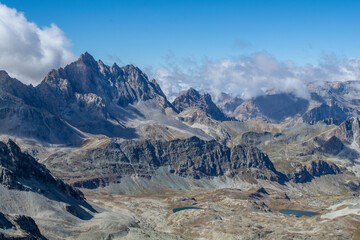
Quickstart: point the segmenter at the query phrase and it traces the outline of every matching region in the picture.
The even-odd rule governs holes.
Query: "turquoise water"
[[[280,213],[286,214],[288,215],[292,214],[290,215],[295,215],[297,217],[307,216],[311,217],[317,215],[321,215],[320,213],[307,211],[295,210],[286,209],[282,209],[281,211],[280,209]]]
[[[185,207],[181,208],[175,208],[173,209],[173,213],[174,213],[181,211],[191,209],[201,209],[203,208],[191,207]]]

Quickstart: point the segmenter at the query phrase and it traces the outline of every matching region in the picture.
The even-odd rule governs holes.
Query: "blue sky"
[[[136,0],[128,1],[104,0],[100,1],[68,0],[57,1],[39,0],[1,0],[1,2],[24,13],[27,19],[34,22],[40,27],[48,26],[53,22],[64,32],[67,38],[71,40],[73,52],[78,55],[86,51],[90,52],[94,57],[103,59],[106,63],[119,62],[123,64],[132,63],[142,67],[152,67],[156,68],[166,63],[167,58],[174,55],[179,58],[190,58],[198,60],[206,58],[214,60],[224,58],[229,58],[260,51],[266,51],[278,59],[283,60],[291,60],[298,64],[312,63],[316,64],[324,54],[334,54],[340,57],[360,57],[360,1],[350,0],[333,1],[313,0],[291,1],[277,0],[231,1],[227,0],[219,1],[168,1],[140,1]]]
[[[217,97],[221,91],[247,98],[264,94],[267,90],[276,88],[281,91],[291,92],[303,97],[308,97],[307,83],[312,82],[360,80],[360,0],[343,0],[339,1],[323,0],[252,0],[244,1],[162,0],[132,1],[106,0],[99,1],[69,0],[54,1],[46,0],[0,0],[0,68],[27,84],[38,84],[51,69],[56,69],[73,61],[82,53],[86,51],[109,65],[115,62],[119,65],[134,64],[144,71],[150,77],[156,79],[167,96],[172,99],[180,92],[192,87],[213,93]]]

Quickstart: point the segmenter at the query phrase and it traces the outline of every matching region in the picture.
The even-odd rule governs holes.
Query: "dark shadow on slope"
[[[254,103],[259,107],[260,112],[268,118],[280,122],[284,120],[288,117],[293,117],[299,114],[303,114],[307,109],[309,105],[309,101],[305,99],[298,98],[290,94],[280,93],[281,94],[267,95],[258,97],[254,99]]]

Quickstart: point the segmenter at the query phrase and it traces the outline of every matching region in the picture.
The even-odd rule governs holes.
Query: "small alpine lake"
[[[191,207],[184,207],[180,208],[175,208],[173,209],[173,213],[174,213],[185,210],[194,209],[201,209],[203,208]]]
[[[295,215],[297,217],[307,216],[310,217],[318,215],[322,215],[320,213],[308,211],[296,210],[287,209],[283,209],[279,211],[281,212],[280,213],[286,214],[289,215]]]

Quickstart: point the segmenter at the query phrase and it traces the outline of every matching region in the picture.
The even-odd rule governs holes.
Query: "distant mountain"
[[[272,92],[265,95],[245,100],[242,100],[238,97],[233,98],[225,94],[217,104],[228,116],[245,121],[249,119],[259,120],[274,123],[283,123],[285,122],[295,124],[304,122],[311,124],[315,124],[319,122],[338,125],[349,118],[354,117],[359,115],[360,111],[359,102],[360,104],[360,95],[358,89],[360,89],[360,81],[348,81],[346,82],[327,82],[322,85],[309,84],[308,88],[310,95],[309,99],[298,97],[290,93],[280,93]]]
[[[216,120],[222,121],[226,120],[230,120],[230,118],[225,115],[216,105],[212,100],[210,94],[206,93],[202,95],[199,92],[192,88],[189,89],[189,90],[184,93],[180,94],[172,103],[179,113],[187,109],[191,108],[195,108],[199,109],[203,111],[211,117]]]

